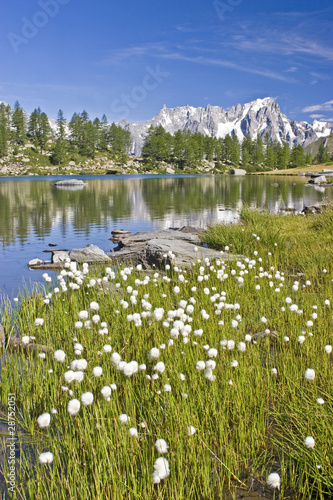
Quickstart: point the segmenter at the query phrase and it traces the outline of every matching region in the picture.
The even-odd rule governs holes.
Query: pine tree
[[[290,154],[290,150],[288,144],[285,142],[284,142],[282,147],[278,156],[278,168],[281,169],[286,169],[289,164]]]
[[[40,148],[41,153],[46,150],[47,144],[51,136],[51,130],[48,119],[46,113],[41,111],[40,107],[39,107],[33,111],[30,117],[29,124],[29,136],[34,139],[35,146]]]
[[[240,161],[240,144],[238,138],[236,134],[234,134],[232,138],[232,148],[231,152],[230,159],[233,165],[238,166]]]
[[[156,161],[170,161],[172,155],[171,150],[172,139],[171,135],[166,132],[162,125],[155,128],[151,126],[142,149],[142,154],[143,158],[147,161],[151,160]]]
[[[65,125],[66,121],[64,117],[63,111],[60,109],[57,116],[57,123],[58,129],[56,142],[52,153],[50,157],[51,164],[58,165],[65,161],[66,155],[66,148],[65,129]]]
[[[99,149],[102,151],[106,151],[108,150],[109,140],[109,134],[107,118],[105,114],[103,114],[102,119],[100,126],[99,137],[98,143],[99,145]]]
[[[60,109],[58,112],[57,118],[58,134],[58,138],[62,139],[63,141],[65,138],[65,125],[66,121],[64,117],[63,111]]]
[[[24,145],[26,141],[26,121],[23,109],[20,106],[19,102],[17,100],[14,105],[14,111],[12,117],[13,136],[12,137],[14,144],[20,145]]]
[[[3,157],[7,155],[8,151],[9,130],[8,129],[8,118],[7,111],[6,107],[4,103],[1,103],[0,106],[0,157]]]
[[[317,163],[319,164],[324,163],[330,160],[330,156],[329,151],[327,145],[325,147],[323,143],[322,142],[319,146],[318,152],[315,158],[316,162]]]
[[[183,132],[181,130],[177,130],[179,131],[176,131],[173,137],[172,146],[172,158],[173,162],[178,164],[177,165],[181,168],[183,168],[185,163],[186,143],[186,139]]]
[[[290,155],[290,166],[293,167],[300,167],[305,166],[305,155],[303,147],[300,145],[294,145]]]
[[[254,142],[253,154],[252,158],[254,165],[259,165],[263,163],[264,161],[264,155],[263,142],[259,134],[258,133],[256,139]]]

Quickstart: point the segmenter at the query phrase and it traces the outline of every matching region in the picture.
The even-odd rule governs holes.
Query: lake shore
[[[12,177],[23,176],[86,175],[112,175],[119,174],[123,175],[144,174],[165,174],[169,175],[178,174],[200,174],[205,175],[210,174],[214,175],[229,174],[234,168],[232,164],[218,165],[214,161],[202,160],[198,165],[179,167],[163,162],[161,162],[155,166],[145,164],[142,158],[136,157],[131,158],[125,163],[110,159],[103,156],[94,160],[87,160],[82,163],[77,163],[70,161],[67,165],[57,166],[48,164],[32,163],[27,162],[26,158],[18,158],[14,161],[0,161],[0,176]],[[310,172],[318,172],[325,168],[331,168],[325,164],[302,167],[291,168],[282,170],[270,170],[264,167],[257,172],[249,172],[246,174],[261,175],[298,175]],[[240,165],[236,170],[243,169]]]

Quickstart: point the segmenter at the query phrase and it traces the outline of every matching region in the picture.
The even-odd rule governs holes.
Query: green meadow
[[[15,466],[15,487],[7,498],[64,500],[73,499],[171,499],[178,500],[239,499],[256,492],[257,498],[294,499],[327,499],[333,497],[333,381],[332,374],[333,208],[328,206],[323,214],[275,216],[246,209],[241,212],[241,224],[212,226],[202,236],[203,242],[222,251],[220,259],[194,261],[191,270],[174,267],[172,254],[165,255],[165,269],[153,271],[123,265],[116,269],[68,263],[55,280],[45,274],[45,285],[31,295],[22,293],[17,302],[2,301],[2,323],[7,336],[16,335],[37,346],[35,350],[14,351],[7,347],[2,358],[1,385],[1,412],[2,428],[7,426],[9,394],[15,394],[15,419],[18,451]],[[3,485],[10,470],[4,447],[8,433],[2,432]],[[232,261],[226,258],[229,253],[240,255]]]

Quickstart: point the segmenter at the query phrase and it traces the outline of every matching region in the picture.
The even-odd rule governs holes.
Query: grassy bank
[[[257,172],[253,173],[256,175],[260,174],[269,175],[276,175],[289,176],[298,175],[311,172],[318,173],[318,172],[322,172],[323,169],[333,169],[333,162],[327,162],[329,163],[315,165],[311,165],[304,167],[297,167],[279,170],[274,170],[263,172]]]
[[[21,298],[17,306],[8,304],[3,314],[5,330],[15,329],[31,341],[52,348],[44,357],[33,353],[23,356],[7,353],[2,370],[1,401],[6,422],[8,394],[15,394],[17,428],[32,440],[30,446],[21,448],[20,458],[16,460],[16,488],[13,498],[32,499],[215,499],[241,498],[245,491],[255,490],[266,498],[318,499],[331,498],[333,494],[333,404],[332,355],[329,347],[332,343],[332,290],[332,212],[330,208],[324,215],[276,217],[246,211],[242,213],[243,225],[212,227],[204,238],[211,246],[245,255],[239,262],[223,260],[199,262],[188,272],[167,265],[163,274],[123,266],[116,271],[106,268],[95,269],[70,263],[54,284],[46,282],[46,290],[28,299]],[[308,260],[306,251],[314,253]],[[296,270],[305,274],[295,277]],[[4,475],[9,470],[5,462]]]

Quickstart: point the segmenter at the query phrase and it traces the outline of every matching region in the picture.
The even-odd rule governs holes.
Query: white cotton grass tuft
[[[59,362],[64,362],[66,357],[66,355],[64,351],[60,349],[54,352],[54,359]]]
[[[135,428],[130,428],[129,431],[130,436],[136,438],[138,437],[138,430]]]
[[[76,415],[79,411],[81,406],[80,401],[76,399],[73,399],[69,401],[67,408],[69,414],[72,415]]]
[[[109,386],[105,386],[101,389],[101,393],[105,399],[110,398],[112,391],[111,387]]]
[[[324,348],[325,352],[328,354],[330,354],[332,351],[332,345],[326,345]]]
[[[54,458],[52,453],[50,452],[44,452],[39,455],[39,463],[42,464],[50,464],[53,462],[53,458]]]
[[[44,319],[42,318],[36,318],[34,323],[36,327],[37,326],[42,326],[44,323]]]
[[[278,473],[272,473],[268,475],[267,482],[268,486],[269,486],[275,489],[280,489],[280,477]]]
[[[168,445],[164,439],[157,439],[155,443],[155,447],[158,453],[163,454],[167,453],[168,451],[169,446]]]
[[[160,355],[160,352],[158,348],[152,348],[149,353],[148,356],[149,359],[152,360],[157,360]]]
[[[153,476],[152,481],[153,479],[153,484],[159,484],[162,479],[164,479],[170,475],[170,470],[169,463],[167,459],[163,457],[159,457],[155,462],[154,465],[154,469]]]
[[[98,303],[94,301],[95,302],[91,302],[89,308],[92,311],[98,311],[99,309],[99,305]]]
[[[206,365],[204,361],[201,360],[197,362],[196,365],[196,369],[199,370],[204,370],[206,367]]]
[[[37,422],[40,428],[44,428],[48,427],[50,423],[51,417],[49,413],[44,413],[37,418]]]
[[[94,366],[92,373],[95,378],[96,376],[96,378],[101,376],[103,372],[102,367],[98,366],[96,366],[95,368]]]
[[[86,406],[88,406],[92,404],[93,403],[94,397],[92,393],[90,392],[86,392],[82,394],[81,399],[82,403]]]
[[[154,370],[162,374],[164,372],[165,368],[165,364],[163,362],[159,362],[154,366]]]
[[[304,441],[304,443],[305,447],[309,449],[313,449],[315,445],[315,441],[313,437],[311,436],[307,436]]]
[[[130,417],[126,414],[120,414],[118,418],[119,422],[123,425],[127,424],[130,420]]]
[[[187,430],[188,436],[191,436],[195,434],[196,430],[194,427],[195,426],[188,426]]]
[[[312,369],[308,368],[305,372],[305,375],[304,376],[306,380],[314,380],[315,376],[315,371]]]
[[[316,398],[318,399],[316,400],[318,404],[324,405],[323,404],[325,403],[324,399],[319,397],[320,398]]]
[[[214,358],[216,357],[218,353],[217,349],[213,348],[210,348],[207,352],[208,357],[210,358]]]

